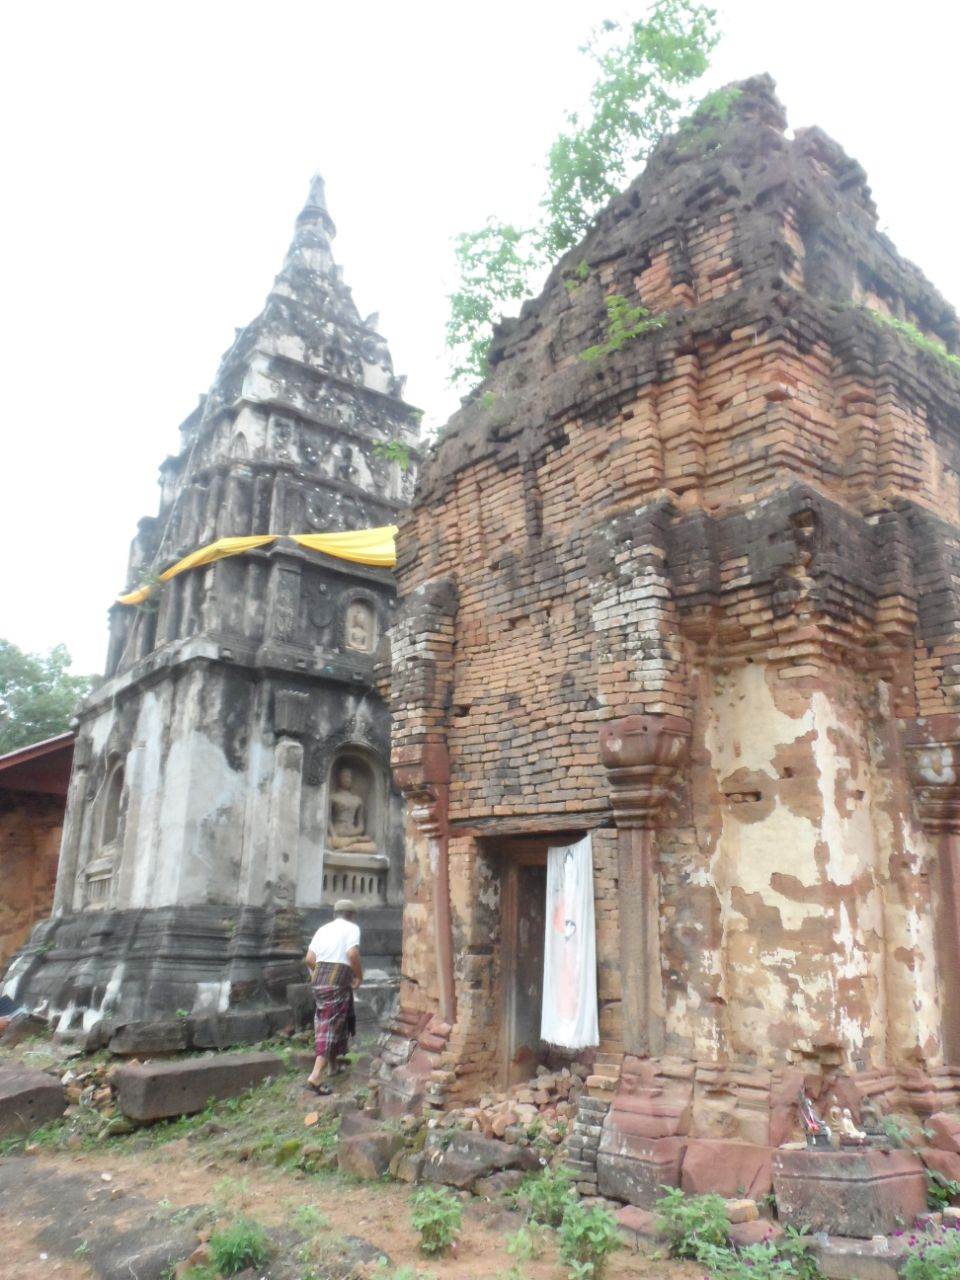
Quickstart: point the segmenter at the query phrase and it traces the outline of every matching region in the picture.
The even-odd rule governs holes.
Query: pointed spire
[[[317,171],[312,177],[307,200],[297,220],[298,223],[309,222],[321,222],[328,237],[332,239],[336,234],[336,228],[329,214],[326,203],[324,178]]]

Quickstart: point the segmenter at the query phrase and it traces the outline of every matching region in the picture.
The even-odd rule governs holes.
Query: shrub
[[[214,1266],[224,1276],[232,1276],[250,1267],[258,1268],[268,1260],[270,1252],[268,1237],[260,1224],[238,1217],[233,1223],[212,1235],[209,1243]]]
[[[421,1234],[421,1251],[428,1255],[440,1255],[447,1251],[460,1232],[462,1216],[460,1201],[445,1187],[430,1188],[425,1186],[413,1198],[412,1226]]]
[[[656,1230],[666,1238],[670,1254],[675,1257],[706,1261],[705,1252],[711,1249],[721,1249],[727,1245],[729,1224],[723,1199],[715,1194],[688,1197],[678,1188],[664,1188],[664,1195],[655,1202]]]
[[[566,1263],[571,1280],[600,1280],[609,1254],[621,1245],[618,1225],[612,1213],[599,1205],[588,1210],[575,1201],[566,1209],[559,1231],[559,1247],[562,1260]]]
[[[907,1257],[902,1273],[904,1280],[955,1280],[960,1273],[960,1231],[950,1229],[934,1234],[917,1235],[909,1237]]]
[[[526,1214],[530,1220],[554,1227],[560,1225],[568,1208],[576,1202],[573,1193],[573,1181],[571,1173],[563,1167],[545,1169],[524,1181],[517,1194],[518,1205]]]

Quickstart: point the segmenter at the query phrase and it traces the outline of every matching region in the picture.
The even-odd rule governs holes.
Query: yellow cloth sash
[[[369,529],[336,533],[288,535],[298,544],[304,548],[356,563],[377,567],[394,568],[396,561],[395,538],[398,526],[388,525]],[[158,576],[158,583],[165,582],[184,572],[273,542],[284,535],[270,534],[222,538],[189,554]],[[148,599],[153,589],[153,585],[147,585],[120,596],[116,602],[126,605],[137,605]]]

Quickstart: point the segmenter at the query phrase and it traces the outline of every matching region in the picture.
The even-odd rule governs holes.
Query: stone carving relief
[[[376,852],[376,843],[372,836],[370,804],[372,775],[365,780],[358,773],[357,764],[337,762],[334,767],[329,804],[327,836],[327,846],[332,849],[361,852]]]
[[[345,642],[347,648],[360,652],[371,653],[375,649],[377,637],[376,614],[371,605],[364,600],[353,600],[347,607],[345,625]]]
[[[336,757],[330,774],[323,882],[324,901],[333,902],[339,897],[348,896],[360,903],[377,904],[385,901],[389,859],[384,853],[378,852],[383,818],[382,806],[385,799],[385,786],[377,767],[357,751],[346,749]]]

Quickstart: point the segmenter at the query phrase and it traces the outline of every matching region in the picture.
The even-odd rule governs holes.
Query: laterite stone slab
[[[284,1072],[284,1062],[277,1054],[263,1052],[247,1054],[228,1054],[209,1058],[131,1065],[120,1068],[115,1077],[120,1109],[124,1115],[140,1122],[199,1112],[212,1100],[220,1100],[236,1096],[252,1086]]]

